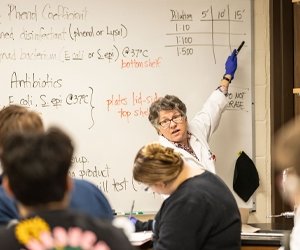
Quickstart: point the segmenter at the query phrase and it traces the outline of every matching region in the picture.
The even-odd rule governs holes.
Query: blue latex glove
[[[230,79],[234,79],[234,75],[237,68],[237,52],[235,48],[232,53],[227,59],[227,60],[225,64],[225,74],[227,74],[231,75],[232,78]]]
[[[129,219],[133,225],[135,225],[137,221],[137,219],[136,218],[131,216],[130,218],[129,216]]]

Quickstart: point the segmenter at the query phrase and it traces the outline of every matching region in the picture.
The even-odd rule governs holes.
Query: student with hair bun
[[[165,250],[169,249],[184,250],[204,250],[208,249],[239,250],[241,246],[240,238],[241,226],[240,214],[235,200],[231,192],[224,182],[216,175],[201,168],[196,168],[189,165],[173,148],[165,147],[158,143],[151,143],[141,148],[138,152],[134,161],[133,176],[135,180],[144,184],[154,192],[169,196],[163,203],[155,217],[153,229],[154,234],[153,239],[153,246],[155,250]]]

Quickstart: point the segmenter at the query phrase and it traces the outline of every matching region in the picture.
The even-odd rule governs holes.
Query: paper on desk
[[[260,230],[260,228],[254,227],[247,224],[242,224],[242,233],[252,233],[256,232]]]
[[[141,232],[137,232],[130,234],[130,235],[129,239],[132,244],[135,245],[139,245],[146,242],[151,240],[152,238],[152,236],[153,232],[151,231],[145,231]]]

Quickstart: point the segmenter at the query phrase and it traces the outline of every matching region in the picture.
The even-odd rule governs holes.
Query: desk
[[[241,250],[278,250],[279,247],[277,246],[278,247],[272,246],[243,246],[242,245]]]
[[[285,236],[289,234],[292,228],[289,226],[284,225],[280,224],[262,223],[258,223],[260,224],[250,224],[251,226],[256,227],[262,229],[260,230],[259,230],[257,235],[241,236],[241,250],[278,250],[279,248],[285,240]],[[150,250],[152,246],[152,242],[150,241],[137,248],[138,249],[146,249]],[[275,235],[271,237],[267,234],[271,234]]]
[[[278,249],[284,242],[288,241],[288,236],[291,230],[291,228],[292,227],[279,224],[259,223],[261,224],[249,224],[252,226],[262,229],[258,231],[257,234],[242,235],[241,237],[242,241],[242,245],[241,250],[278,250]]]

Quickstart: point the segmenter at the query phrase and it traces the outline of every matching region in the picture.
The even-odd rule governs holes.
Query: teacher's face
[[[158,132],[170,141],[185,144],[186,146],[187,142],[187,126],[188,128],[187,120],[186,116],[180,114],[180,112],[176,110],[163,110],[159,112],[158,128]]]

